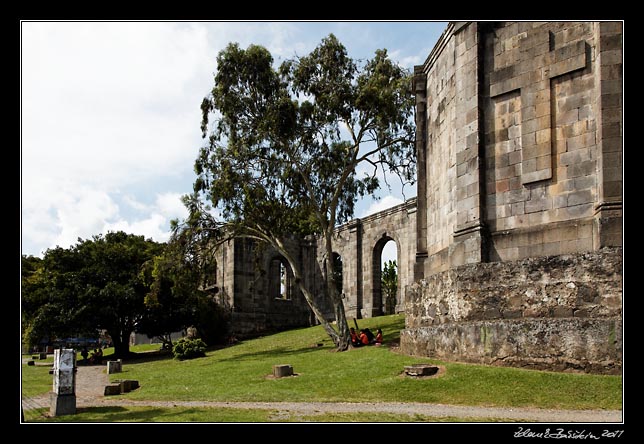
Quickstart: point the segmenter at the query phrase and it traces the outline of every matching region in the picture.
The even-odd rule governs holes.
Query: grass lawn
[[[132,400],[223,401],[260,401],[413,402],[508,407],[531,407],[561,409],[622,409],[622,377],[612,376],[549,372],[446,362],[402,355],[391,350],[386,343],[397,340],[404,325],[404,314],[359,320],[360,327],[383,328],[385,346],[360,348],[341,353],[334,352],[332,342],[320,326],[289,331],[241,342],[232,347],[208,351],[205,358],[183,361],[174,360],[170,356],[159,359],[124,361],[122,373],[111,375],[111,379],[137,379],[141,388],[120,396]],[[45,367],[29,367],[22,365],[23,395],[31,397],[51,390],[51,377]],[[443,366],[446,372],[440,377],[415,380],[401,375],[405,365],[428,362]],[[296,376],[272,380],[269,376],[275,364],[292,364]],[[108,348],[104,353],[108,359],[111,352]]]

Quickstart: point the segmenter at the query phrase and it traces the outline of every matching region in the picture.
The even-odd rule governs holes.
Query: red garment
[[[361,333],[360,336],[360,340],[363,345],[367,345],[369,344],[369,340],[366,334],[365,333]]]
[[[376,337],[375,338],[375,343],[382,343],[383,340],[382,333],[377,333]]]

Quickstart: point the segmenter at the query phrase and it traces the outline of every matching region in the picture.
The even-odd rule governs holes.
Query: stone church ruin
[[[365,318],[384,314],[384,302],[380,286],[380,259],[385,242],[396,241],[399,283],[396,310],[407,317],[400,344],[402,352],[441,359],[552,370],[579,370],[596,373],[620,373],[622,364],[622,201],[623,197],[622,86],[622,22],[450,22],[424,64],[415,67],[413,85],[416,98],[417,197],[379,213],[337,227],[333,258],[322,257],[323,250],[315,238],[291,241],[290,249],[299,260],[310,288],[323,292],[324,261],[333,260],[339,276],[348,317]],[[236,238],[220,246],[212,273],[220,302],[230,308],[234,333],[241,334],[312,325],[316,320],[293,282],[286,261],[268,248],[257,255],[253,242]]]

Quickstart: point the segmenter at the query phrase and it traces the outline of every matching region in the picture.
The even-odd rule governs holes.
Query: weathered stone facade
[[[621,331],[622,258],[620,249],[609,248],[599,251],[567,255],[545,256],[506,262],[467,264],[434,274],[419,283],[407,301],[406,328],[402,333],[401,343],[407,352],[431,356],[443,359],[559,370],[572,369],[606,373],[618,372],[621,367]]]
[[[345,309],[348,316],[359,318],[378,316],[384,314],[383,301],[380,285],[381,279],[381,254],[386,243],[392,241],[396,242],[398,273],[398,283],[396,312],[404,311],[406,289],[413,283],[413,272],[415,261],[416,199],[411,199],[404,203],[361,219],[355,219],[337,229],[333,242],[333,251],[342,257],[343,271],[343,280],[342,289],[345,300]],[[319,263],[323,264],[324,258],[320,256]],[[318,251],[324,253],[321,244]]]
[[[418,198],[416,288],[407,294],[406,327],[401,339],[402,351],[460,360],[553,368],[579,368],[591,371],[617,372],[621,367],[621,329],[622,163],[622,34],[620,22],[454,22],[449,25],[424,65],[415,68],[415,90],[417,97]]]
[[[238,336],[254,335],[263,332],[313,325],[317,322],[302,294],[294,283],[290,269],[285,259],[271,247],[258,248],[257,244],[247,239],[232,239],[217,249],[210,282],[211,289],[215,290],[218,302],[231,311],[231,334]],[[398,263],[398,291],[396,312],[404,311],[404,292],[413,282],[413,271],[415,255],[415,217],[416,199],[411,199],[404,203],[361,219],[355,219],[339,227],[333,239],[334,255],[338,255],[342,262],[342,290],[347,316],[361,318],[382,315],[384,311],[380,287],[381,257],[383,248],[388,241],[392,240],[396,242]],[[289,252],[296,260],[304,278],[305,284],[319,298],[318,303],[328,319],[334,320],[333,308],[325,298],[324,275],[326,256],[320,239],[298,240],[294,238],[289,241]],[[277,261],[283,266],[287,274],[285,281],[281,283]]]
[[[292,274],[285,261],[276,251],[268,247],[258,250],[258,245],[251,240],[239,238],[230,240],[220,246],[217,250],[212,272],[215,278],[211,285],[216,292],[215,296],[220,304],[231,311],[231,335],[238,337],[251,336],[266,332],[312,325],[313,320],[311,311],[305,299],[293,281]],[[289,252],[300,261],[300,265],[306,270],[305,279],[308,285],[319,287],[319,283],[312,281],[316,279],[315,254],[315,244],[293,240],[289,244]],[[283,278],[280,274],[280,263],[288,275]]]

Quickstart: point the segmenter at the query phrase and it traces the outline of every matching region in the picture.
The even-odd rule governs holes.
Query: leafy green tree
[[[395,260],[390,260],[385,262],[381,275],[381,286],[382,292],[385,297],[385,314],[394,314],[397,301],[396,300],[398,284],[397,265]]]
[[[43,259],[22,256],[21,306],[23,341],[30,346],[36,345],[42,340],[46,341],[59,337],[66,337],[91,333],[80,315],[80,305],[77,288],[80,284],[77,274],[62,271],[79,267],[78,259],[71,251],[57,247],[46,252]],[[91,332],[92,336],[96,335],[95,327]]]
[[[129,354],[129,337],[142,318],[145,308],[144,299],[148,290],[140,275],[141,267],[163,250],[162,244],[120,231],[95,236],[90,240],[79,239],[76,245],[68,249],[57,248],[49,250],[45,253],[37,282],[31,282],[29,286],[23,288],[23,308],[27,322],[26,329],[31,340],[45,335],[61,337],[80,334],[96,335],[97,330],[104,329],[112,339],[117,357]]]
[[[162,340],[165,348],[172,350],[173,346],[171,338],[172,333],[194,326],[208,345],[222,342],[227,331],[227,320],[226,311],[215,302],[216,294],[207,285],[207,278],[202,271],[209,266],[198,267],[194,261],[188,260],[179,244],[176,240],[171,240],[161,254],[144,264],[141,274],[149,290],[145,298],[145,312],[137,327],[137,331]]]
[[[244,50],[234,43],[218,54],[213,90],[202,102],[202,131],[206,142],[195,163],[196,178],[193,194],[184,199],[190,215],[180,229],[193,235],[195,240],[209,242],[229,236],[246,236],[274,246],[288,262],[298,286],[316,316],[339,350],[347,350],[350,340],[342,298],[334,281],[333,260],[326,260],[325,297],[329,297],[334,309],[336,326],[326,319],[318,306],[312,289],[306,287],[297,260],[286,247],[285,238],[313,234],[322,237],[326,258],[332,259],[332,239],[334,228],[353,217],[354,206],[358,198],[373,194],[380,186],[379,169],[398,174],[403,183],[412,182],[415,172],[413,102],[409,72],[390,61],[386,50],[378,50],[373,58],[361,64],[348,56],[345,47],[331,33],[309,55],[285,61],[276,70],[269,50],[253,44]],[[364,164],[370,172],[359,175],[357,169]],[[214,217],[213,207],[220,211],[220,217]]]
[[[187,328],[191,323],[194,307],[193,299],[198,291],[198,281],[190,279],[191,275],[190,268],[183,267],[180,261],[167,249],[143,265],[141,272],[142,279],[148,289],[144,301],[145,309],[141,319],[136,328],[137,332],[161,339],[164,348],[172,350],[172,345],[171,333]]]

